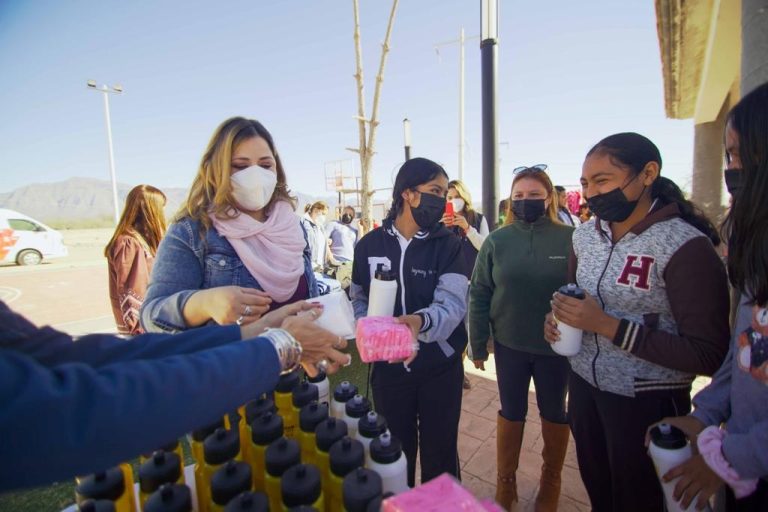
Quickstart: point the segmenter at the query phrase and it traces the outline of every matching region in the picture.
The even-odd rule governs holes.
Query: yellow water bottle
[[[76,507],[77,512],[115,512],[115,506],[113,502],[108,500],[93,500],[89,499],[84,501]]]
[[[282,437],[270,444],[265,453],[265,464],[266,468],[265,481],[265,490],[270,502],[270,510],[275,511],[282,510],[281,479],[283,474],[291,467],[300,463],[300,448],[299,443],[295,440]]]
[[[265,395],[263,395],[257,399],[249,401],[247,404],[239,409],[240,418],[239,423],[239,430],[241,446],[241,452],[243,460],[250,461],[250,455],[251,433],[250,426],[257,417],[268,411],[275,412],[276,408],[273,400]]]
[[[269,498],[262,492],[244,492],[237,496],[225,507],[224,512],[269,512]]]
[[[293,372],[280,376],[274,392],[274,401],[280,415],[282,416],[284,424],[284,435],[289,438],[296,438],[297,418],[293,413],[292,392],[299,385],[302,373],[300,369]]]
[[[302,381],[299,385],[294,388],[292,396],[292,401],[291,418],[289,420],[284,417],[285,424],[287,425],[289,421],[296,426],[293,432],[293,438],[299,440],[299,414],[301,409],[312,401],[317,401],[319,394],[317,386],[306,381]]]
[[[89,499],[94,500],[108,500],[113,502],[115,507],[116,512],[135,512],[137,509],[134,502],[133,487],[129,486],[130,482],[127,482],[123,469],[119,466],[81,478],[79,483],[76,487],[76,501],[79,504]]]
[[[196,487],[202,487],[203,491],[197,495],[202,495],[203,501],[198,501],[198,507],[201,512],[209,512],[209,506],[211,498],[210,490],[211,480],[214,473],[226,462],[234,459],[240,461],[240,446],[238,430],[227,430],[223,428],[219,428],[204,441],[204,455],[205,463],[202,469],[202,476],[201,481],[196,482]]]
[[[158,450],[142,463],[138,470],[139,484],[139,499],[142,510],[146,502],[150,495],[156,491],[162,485],[168,483],[175,483],[184,484],[184,478],[181,463],[177,454],[173,452],[167,452]]]
[[[182,447],[178,440],[174,440],[174,441],[158,448],[157,449],[145,454],[141,454],[139,458],[139,465],[140,465],[147,461],[156,451],[171,452],[176,453],[178,456],[180,461],[182,472],[183,474],[183,467],[184,456]]]
[[[316,445],[315,432],[317,425],[328,418],[328,404],[312,401],[301,409],[299,416],[299,440],[301,447],[301,455],[302,461],[306,464],[316,464],[315,452]]]
[[[334,443],[347,435],[347,423],[334,417],[330,417],[318,425],[315,431],[316,443],[315,460],[321,475],[324,495],[327,497],[329,492],[330,479],[329,472],[329,450]]]
[[[325,497],[326,503],[326,509],[330,511],[336,511],[343,510],[343,495],[342,491],[344,478],[351,472],[364,465],[365,457],[363,444],[358,441],[349,437],[345,437],[333,444],[329,452],[329,465],[330,465],[328,493]]]
[[[218,428],[224,428],[224,421],[221,419],[210,425],[192,431],[188,436],[193,457],[195,460],[194,470],[195,486],[195,491],[197,499],[197,503],[207,503],[207,501],[203,501],[206,497],[204,488],[196,483],[203,481],[203,468],[205,464],[204,453],[204,442],[208,436],[212,435]]]
[[[143,512],[192,512],[192,502],[191,491],[186,485],[178,484],[164,484],[149,497],[143,509]]]
[[[211,512],[222,512],[228,503],[238,495],[244,492],[252,490],[252,472],[250,466],[246,463],[233,460],[229,460],[213,474],[211,481],[211,499],[210,508]]]
[[[283,475],[281,483],[281,488],[284,510],[293,510],[293,507],[310,507],[319,512],[325,512],[324,499],[322,492],[320,472],[316,466],[312,464],[298,464],[288,469]]]
[[[250,427],[251,433],[251,443],[249,451],[250,460],[248,461],[252,469],[254,490],[264,492],[265,488],[264,480],[265,478],[265,452],[268,446],[275,441],[283,436],[283,419],[278,414],[270,412],[266,412],[254,420]]]

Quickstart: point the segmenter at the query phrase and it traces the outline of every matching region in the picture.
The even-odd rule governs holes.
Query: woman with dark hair
[[[146,300],[141,311],[142,326],[149,331],[179,331],[213,322],[219,324],[245,324],[255,321],[263,314],[280,306],[318,295],[317,282],[313,273],[307,236],[295,211],[295,199],[290,195],[284,170],[271,135],[259,121],[236,117],[224,121],[215,131],[204,154],[187,199],[176,216],[159,248]]]
[[[497,478],[496,501],[507,510],[518,500],[516,478],[528,408],[529,383],[534,380],[543,441],[541,482],[536,500],[536,511],[555,511],[559,500],[561,476],[569,435],[565,401],[569,369],[567,359],[555,353],[544,339],[541,319],[548,311],[552,292],[567,282],[568,263],[573,227],[565,225],[558,218],[558,194],[545,170],[545,165],[515,169],[505,225],[488,236],[480,251],[470,287],[470,337],[475,368],[483,370],[489,355],[485,345],[493,335],[495,362],[501,408],[497,417]]]
[[[679,478],[675,491],[684,508],[695,499],[699,505],[727,483],[725,511],[768,511],[768,326],[768,207],[765,200],[768,195],[768,82],[744,96],[728,115],[725,136],[727,168],[724,172],[726,187],[734,200],[723,229],[729,240],[728,270],[731,283],[742,295],[728,355],[709,386],[693,398],[695,409],[690,415],[663,419],[682,429],[699,448],[699,453],[680,466],[671,470],[666,477],[670,479]]]
[[[721,364],[727,350],[728,328],[728,294],[725,270],[713,246],[720,238],[711,223],[686,200],[674,182],[660,176],[662,161],[657,147],[648,139],[636,133],[620,133],[603,139],[589,151],[583,165],[581,181],[586,199],[596,218],[577,228],[573,237],[573,257],[569,275],[588,294],[583,301],[556,293],[545,322],[545,337],[550,343],[559,340],[558,321],[583,330],[581,351],[570,359],[569,397],[568,412],[581,474],[594,510],[646,511],[663,509],[663,493],[643,444],[646,427],[666,416],[689,412],[691,384],[696,375],[712,375]]]
[[[110,300],[118,331],[122,334],[134,335],[143,333],[140,323],[139,311],[145,297],[155,255],[166,228],[166,221],[163,209],[166,203],[166,196],[158,189],[149,185],[140,185],[133,188],[128,194],[123,212],[117,227],[104,252],[108,263]]]
[[[401,440],[407,460],[409,486],[415,486],[416,451],[420,451],[421,481],[425,482],[446,472],[460,477],[457,448],[459,419],[461,408],[463,369],[461,358],[467,338],[463,321],[466,311],[467,282],[460,240],[440,224],[445,208],[449,179],[441,166],[425,158],[414,158],[402,165],[395,180],[392,206],[382,226],[373,230],[363,237],[355,248],[351,292],[356,318],[367,315],[371,281],[378,266],[383,265],[396,274],[397,294],[394,313],[400,322],[409,326],[419,347],[415,357],[402,364],[374,363],[371,381],[376,408],[387,420],[391,432]]]

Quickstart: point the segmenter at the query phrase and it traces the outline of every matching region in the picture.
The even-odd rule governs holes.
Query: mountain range
[[[0,208],[8,208],[25,214],[46,223],[60,224],[67,221],[95,219],[107,217],[111,218],[113,210],[112,201],[112,187],[109,181],[92,178],[74,177],[60,182],[32,184],[20,187],[9,192],[0,193]],[[162,188],[167,197],[166,216],[173,215],[186,197],[188,188]],[[333,196],[315,197],[293,191],[299,200],[299,211],[303,211],[303,206],[309,202],[325,200],[332,209],[338,202]],[[121,212],[124,205],[125,198],[134,185],[118,183],[118,199]]]

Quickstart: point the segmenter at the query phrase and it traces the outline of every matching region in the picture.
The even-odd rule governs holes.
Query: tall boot
[[[535,512],[555,512],[557,509],[561,485],[561,473],[567,449],[570,432],[569,425],[553,423],[541,418],[542,434],[544,445],[542,452],[543,462],[539,490],[535,502]]]
[[[506,419],[499,413],[497,419],[497,487],[495,498],[496,502],[506,510],[510,510],[514,503],[518,501],[516,482],[516,471],[518,467],[523,437],[525,422],[521,421],[510,421]]]

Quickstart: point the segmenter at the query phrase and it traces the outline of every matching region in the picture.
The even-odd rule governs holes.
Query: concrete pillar
[[[723,177],[722,172],[724,163],[723,140],[725,125],[725,120],[728,110],[729,100],[725,100],[716,119],[711,122],[694,125],[694,151],[692,189],[691,199],[714,223],[718,223],[724,211],[722,204]]]
[[[757,86],[768,81],[768,0],[742,0],[742,14],[741,18],[742,30],[741,84],[741,90],[742,96],[748,93]]]

